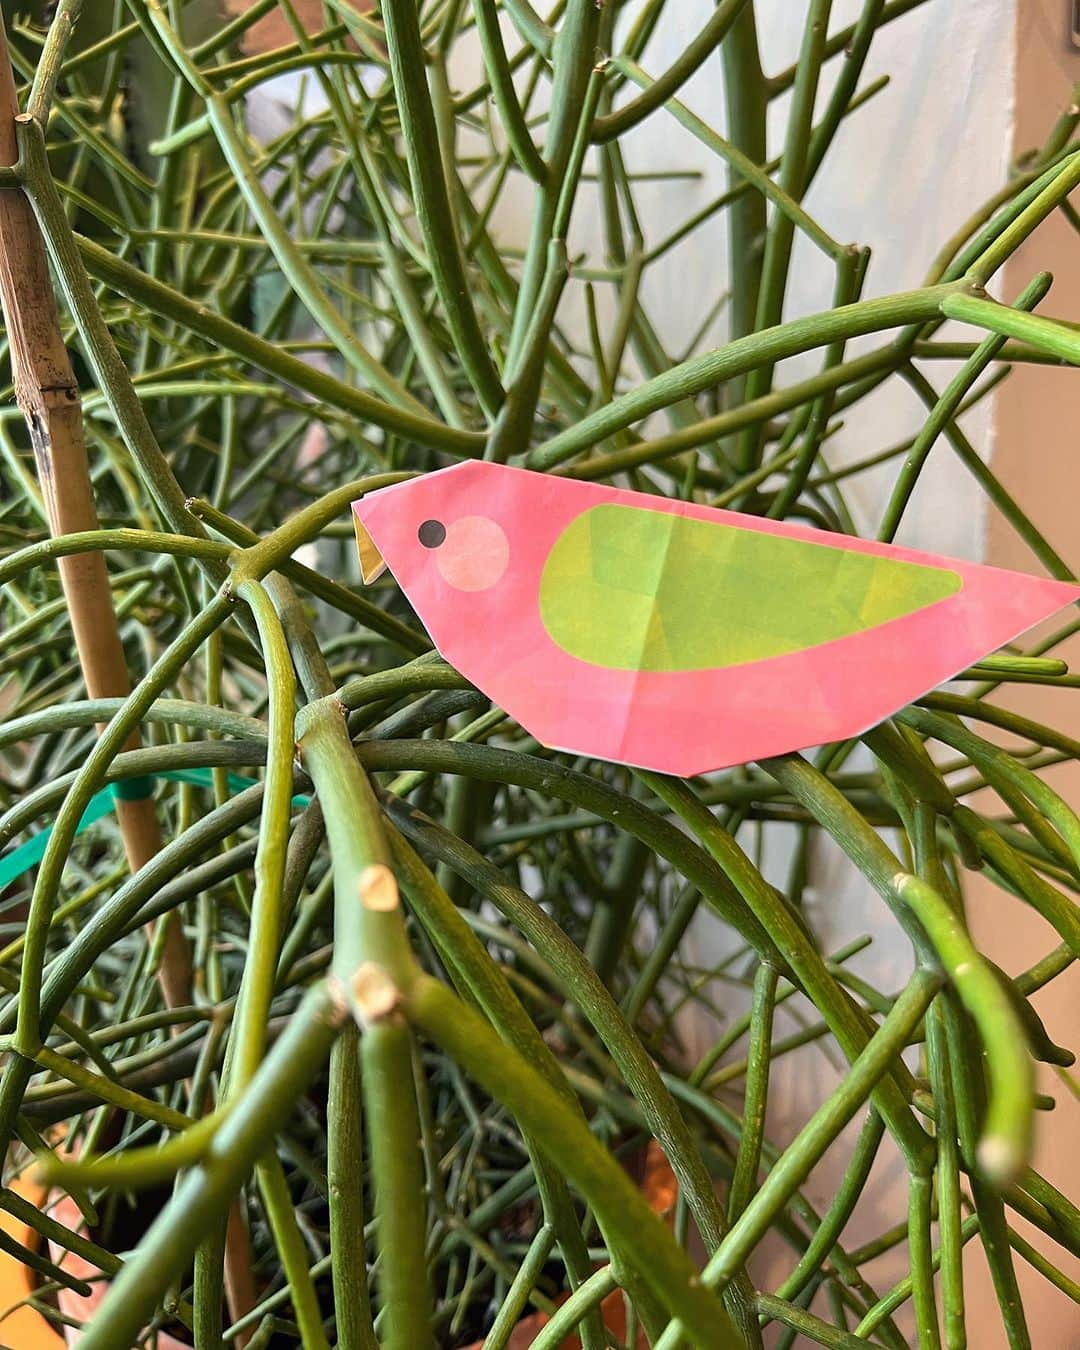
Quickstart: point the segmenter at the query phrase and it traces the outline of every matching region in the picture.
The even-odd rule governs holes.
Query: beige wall
[[[1080,503],[1080,379],[1074,369],[1018,368],[1003,386],[997,402],[997,437],[991,466],[1074,570],[1080,569],[1077,508]],[[1015,147],[1017,153],[1041,142],[1080,78],[1080,54],[1067,43],[1067,0],[1018,0]],[[1080,311],[1080,238],[1061,214],[1056,214],[1010,263],[1003,281],[1001,295],[1014,296],[1038,270],[1052,270],[1055,282],[1042,311],[1074,319]],[[971,918],[978,943],[1014,974],[1055,946],[1056,938],[1041,920],[997,890],[976,885],[971,891]],[[1056,1097],[1056,1111],[1040,1117],[1037,1167],[1074,1199],[1080,1191],[1080,1104],[1051,1070],[1043,1070],[1041,1088]],[[1072,1350],[1080,1345],[1080,1309],[1021,1262],[1017,1262],[1034,1346],[1039,1350]],[[1075,692],[1028,687],[1003,695],[1000,702],[1080,737],[1080,701]],[[979,1350],[997,1350],[1005,1345],[982,1257],[972,1243],[968,1264],[972,1314],[970,1343]],[[1080,1018],[1080,983],[1072,971],[1034,999],[1054,1039],[1074,1046]],[[987,560],[1005,566],[1037,571],[1039,566],[1002,517],[993,512],[988,522]],[[1051,771],[1051,782],[1074,806],[1080,804],[1080,764]],[[1044,1240],[1038,1244],[1029,1227],[1019,1220],[1016,1226],[1075,1278],[1080,1278],[1080,1263]],[[1061,653],[1080,671],[1080,641],[1075,636]]]

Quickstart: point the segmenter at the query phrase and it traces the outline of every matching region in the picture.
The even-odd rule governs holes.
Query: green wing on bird
[[[883,557],[732,525],[643,508],[609,503],[592,507],[574,520],[556,540],[542,572],[539,598],[542,621],[551,639],[573,657],[606,668],[662,672],[714,669],[788,654],[869,629],[946,599],[962,588],[960,575],[948,569]]]

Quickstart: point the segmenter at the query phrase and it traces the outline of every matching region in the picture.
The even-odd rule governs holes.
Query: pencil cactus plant
[[[110,1284],[80,1340],[84,1350],[121,1350],[168,1331],[199,1346],[506,1347],[520,1322],[536,1347],[681,1346],[965,1344],[964,1244],[983,1245],[1010,1346],[1029,1345],[1016,1259],[1075,1296],[1069,1276],[1013,1229],[1017,1213],[1063,1250],[1080,1250],[1077,1209],[1030,1166],[1036,1059],[1070,1065],[1029,1001],[1080,954],[1080,823],[1041,771],[1080,752],[1074,739],[999,707],[994,691],[1012,679],[1070,683],[1052,652],[1075,622],[988,662],[854,743],[683,782],[544,751],[440,659],[391,583],[360,591],[347,508],[369,490],[473,455],[854,532],[844,492],[883,463],[895,480],[877,533],[892,539],[933,446],[943,437],[1054,577],[1071,570],[983,464],[957,419],[1012,362],[1080,360],[1077,326],[1035,313],[1050,280],[1039,274],[1013,303],[986,293],[1003,264],[1080,181],[1076,109],[947,243],[916,290],[863,300],[868,252],[835,239],[802,203],[841,123],[878,89],[861,78],[871,43],[913,4],[867,0],[851,29],[830,28],[829,0],[808,0],[797,64],[763,75],[752,0],[724,0],[670,68],[653,70],[648,48],[675,6],[566,0],[545,17],[524,0],[326,0],[312,28],[286,0],[260,0],[206,29],[180,0],[59,1],[48,16],[6,5],[16,77],[0,90],[0,271],[15,405],[1,411],[0,578],[5,585],[0,787],[3,896],[0,1123],[8,1179],[29,1169],[75,1201],[84,1223],[64,1224],[3,1188],[0,1200],[52,1245],[19,1252],[40,1278],[34,1306],[63,1323],[63,1291],[89,1292],[59,1254],[77,1252]],[[911,940],[911,975],[899,991],[868,985],[816,939],[802,903],[806,869],[797,861],[785,894],[764,879],[746,834],[778,818],[840,847]],[[641,287],[652,266],[725,216],[730,254],[725,343],[672,356],[649,321]],[[729,167],[729,190],[659,238],[643,234],[625,149],[646,119],[681,128]],[[781,1149],[765,1129],[770,1082],[789,1043],[775,1033],[775,1009],[792,999],[816,1013],[810,1032],[847,1064],[839,1085]],[[1042,915],[1059,940],[1030,970],[1006,976],[977,951],[963,919],[964,878],[974,867]],[[827,440],[835,419],[887,380],[906,380],[927,406],[919,435],[830,467]],[[857,1250],[843,1243],[876,1156],[892,1146],[909,1172],[909,1208]],[[280,136],[259,141],[246,120],[247,101],[274,76],[299,69],[318,95]],[[784,307],[795,238],[813,243],[835,272],[835,307],[803,316]],[[688,1064],[673,1019],[681,1003],[720,1009],[732,989],[750,990],[702,1061]],[[138,145],[120,112],[134,56],[154,62],[163,124]],[[722,63],[730,110],[725,137],[680,102],[681,87],[705,61]],[[670,1164],[677,1193],[671,1224],[653,1212],[624,1164],[650,1143]],[[821,1210],[803,1189],[809,1170],[858,1117],[847,1181]],[[738,945],[721,968],[697,971],[684,945],[690,921],[706,912]],[[865,1267],[875,1254],[906,1243],[910,1271],[893,1288],[875,1287]],[[288,23],[288,46],[253,52],[244,39],[271,10]],[[498,229],[498,206],[513,195],[530,207],[524,250]],[[600,213],[603,256],[576,256],[572,227],[580,212]],[[790,1252],[780,1278],[759,1288],[753,1258],[772,1235]],[[575,291],[590,320],[579,351],[560,320]],[[788,92],[786,129],[768,158],[765,113]],[[777,362],[818,352],[817,373],[780,384]],[[941,340],[946,318],[968,325],[969,341]],[[943,387],[932,372],[944,357],[960,363]]]

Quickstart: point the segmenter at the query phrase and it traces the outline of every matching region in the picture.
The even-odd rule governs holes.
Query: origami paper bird
[[[487,462],[470,461],[377,491],[353,504],[364,579],[373,579],[385,560],[443,657],[545,745],[565,751],[685,776],[858,735],[1080,596],[1080,587],[780,522]]]

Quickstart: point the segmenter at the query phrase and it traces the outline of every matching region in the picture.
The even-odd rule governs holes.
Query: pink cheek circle
[[[465,516],[447,526],[445,540],[435,549],[435,561],[442,579],[454,589],[465,592],[476,592],[490,589],[501,580],[508,566],[510,551],[507,536],[499,524],[490,518],[479,516]]]

